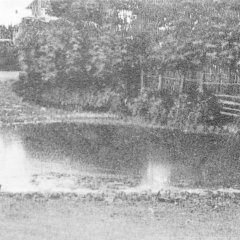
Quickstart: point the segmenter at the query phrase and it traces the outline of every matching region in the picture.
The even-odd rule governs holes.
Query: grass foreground
[[[7,240],[34,240],[53,239],[64,240],[81,239],[92,240],[99,239],[108,240],[112,239],[117,240],[143,240],[176,239],[180,240],[187,239],[239,239],[240,210],[240,206],[236,200],[226,198],[220,208],[214,207],[211,203],[210,198],[203,200],[192,197],[188,200],[178,204],[164,201],[159,198],[156,202],[150,199],[146,200],[135,198],[130,198],[126,200],[117,199],[111,203],[103,200],[89,197],[90,195],[80,198],[75,195],[64,194],[60,196],[55,194],[49,197],[43,197],[40,193],[34,196],[29,194],[24,197],[22,194],[10,195],[1,194],[0,197],[0,238]]]

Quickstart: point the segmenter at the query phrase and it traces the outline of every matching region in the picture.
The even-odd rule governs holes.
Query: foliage
[[[162,92],[152,90],[150,89],[145,89],[139,96],[128,103],[128,107],[130,112],[132,116],[136,117],[136,116],[144,119],[151,122],[156,123],[166,124],[167,122],[167,116],[169,112],[173,105],[173,96],[168,92],[160,91]]]
[[[8,26],[2,25],[0,25],[0,39],[12,39],[13,37],[13,33],[16,29],[16,27],[15,26],[11,26],[11,25],[7,27]]]
[[[49,88],[42,93],[40,100],[42,105],[53,106],[58,108],[62,108],[66,110],[90,111],[101,112],[107,112],[111,111],[114,97],[115,98],[119,96],[110,89],[103,89],[102,91],[98,91],[95,89],[90,89],[82,91],[79,90],[77,91],[61,88]]]
[[[132,116],[141,118],[148,122],[155,123],[181,129],[191,128],[192,129],[196,129],[199,124],[202,124],[212,126],[220,126],[221,122],[220,121],[221,116],[220,113],[220,108],[219,104],[214,96],[207,92],[201,93],[196,91],[193,96],[184,94],[180,96],[175,96],[166,91],[159,91],[146,89],[137,97],[130,101],[126,104]]]
[[[183,73],[197,69],[203,70],[207,64],[212,63],[223,67],[232,66],[233,69],[238,69],[237,64],[239,57],[238,53],[239,29],[239,12],[236,1],[206,1],[181,1],[171,2],[162,6],[147,6],[144,10],[144,17],[151,22],[147,25],[151,25],[156,29],[155,34],[151,31],[156,40],[151,49],[150,59],[151,65],[161,70],[167,67],[181,70]]]
[[[48,28],[53,32],[47,39],[53,52],[59,52],[59,46],[55,50],[52,45],[55,41],[59,42],[61,33],[70,37],[61,43],[66,47],[66,40],[73,43],[65,49],[60,50],[64,52],[69,51],[69,55],[74,56],[73,59],[69,59],[70,63],[81,61],[81,65],[85,67],[87,71],[83,70],[84,76],[89,72],[95,76],[102,78],[113,76],[120,72],[124,69],[124,65],[131,63],[131,67],[135,69],[142,69],[147,72],[156,69],[162,71],[167,67],[181,70],[183,72],[196,69],[203,69],[209,62],[238,69],[239,59],[239,48],[238,43],[239,26],[238,22],[239,14],[239,4],[235,1],[212,1],[208,0],[200,1],[163,1],[157,4],[151,3],[147,4],[143,1],[138,1],[134,0],[130,1],[100,1],[90,8],[86,8],[87,1],[65,0],[51,2],[51,13],[64,21],[57,21]],[[85,63],[79,56],[79,52],[84,55]],[[129,13],[119,17],[122,10]],[[76,69],[71,71],[73,75],[79,74]],[[56,75],[52,71],[50,75]]]
[[[220,112],[221,108],[215,96],[208,92],[196,92],[191,95],[182,95],[176,99],[172,108],[168,116],[168,124],[181,129],[186,128],[196,128],[200,124],[212,126],[221,126],[221,117]]]
[[[27,72],[28,77],[26,81],[35,94],[36,90],[41,94],[48,87],[74,90],[79,93],[85,91],[89,93],[90,89],[98,89],[99,93],[99,102],[90,94],[89,99],[84,101],[89,102],[89,106],[107,106],[106,108],[142,117],[151,121],[163,123],[170,122],[174,125],[194,124],[198,122],[209,122],[210,115],[218,116],[219,106],[215,99],[211,102],[200,94],[196,94],[199,99],[188,96],[174,96],[151,89],[144,89],[145,85],[142,81],[144,73],[158,74],[168,69],[178,70],[182,75],[199,70],[205,71],[205,67],[209,64],[213,64],[228,68],[233,72],[238,72],[240,58],[239,51],[239,26],[238,21],[240,13],[239,2],[222,0],[216,1],[207,0],[201,1],[195,0],[161,1],[157,4],[153,2],[131,0],[133,1],[121,0],[98,1],[89,8],[86,1],[70,0],[52,0],[49,13],[59,18],[55,21],[47,23],[36,20],[29,24],[22,26],[22,31],[17,42],[20,53],[22,69]],[[110,98],[114,103],[115,107],[109,107]],[[113,93],[113,97],[104,93],[109,91]],[[79,98],[85,99],[82,94]]]
[[[18,53],[16,48],[15,48],[11,42],[3,42],[1,43],[0,44],[0,70],[5,71],[15,71],[19,69],[18,62]]]

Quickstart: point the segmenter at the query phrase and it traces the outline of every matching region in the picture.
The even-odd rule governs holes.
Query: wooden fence
[[[236,117],[240,117],[240,77],[237,73],[233,73],[228,70],[224,70],[216,66],[212,66],[205,69],[205,72],[189,72],[183,76],[179,72],[175,71],[166,71],[161,75],[154,74],[156,75],[147,74],[144,81],[146,86],[160,90],[165,89],[172,91],[178,93],[176,94],[189,92],[195,89],[207,90],[217,96],[218,100],[222,107],[222,114]]]
[[[201,71],[191,72],[188,73],[183,76],[177,71],[172,71],[168,70],[164,72],[165,73],[161,75],[153,74],[146,74],[145,81],[145,85],[151,87],[161,89],[167,89],[171,91],[178,92],[185,92],[190,91],[194,88],[202,88],[206,89],[210,91],[214,94],[221,94],[233,96],[240,96],[240,77],[237,73],[233,73],[228,70],[223,70],[216,66],[205,68],[205,72]]]

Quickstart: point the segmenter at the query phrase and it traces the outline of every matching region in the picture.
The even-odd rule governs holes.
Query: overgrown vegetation
[[[16,48],[14,47],[12,43],[8,42],[0,42],[0,71],[15,71],[19,70],[18,56],[18,52]]]
[[[9,26],[7,27],[3,25],[0,25],[0,71],[14,71],[19,70],[18,57],[18,53],[16,48],[14,47],[12,42],[11,41],[13,38],[13,34],[16,29],[12,26]]]
[[[191,125],[195,126],[199,123],[216,124],[220,111],[220,107],[214,97],[200,88],[188,93],[182,88],[176,93],[171,93],[162,89],[155,78],[146,81],[145,75],[150,73],[157,75],[168,69],[178,71],[183,77],[190,72],[193,73],[198,70],[203,71],[209,63],[230,69],[230,73],[239,73],[240,47],[239,41],[240,33],[239,17],[240,13],[240,5],[236,0],[228,1],[223,0],[217,1],[206,0],[202,1],[162,1],[157,4],[148,1],[122,0],[96,1],[92,6],[87,5],[88,1],[72,0],[64,0],[58,1],[52,0],[49,9],[49,14],[57,16],[59,20],[48,22],[34,20],[30,23],[21,25],[22,30],[17,41],[17,45],[19,50],[21,67],[26,73],[22,78],[16,89],[22,95],[27,99],[43,104],[50,104],[60,107],[90,111],[111,111],[127,115],[136,116],[152,122],[180,126]]]
[[[15,30],[16,30],[16,27],[11,25],[8,26],[8,27],[4,25],[0,25],[0,39],[13,39],[13,35]]]

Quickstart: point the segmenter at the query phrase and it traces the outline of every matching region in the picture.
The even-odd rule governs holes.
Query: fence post
[[[229,87],[228,88],[228,92],[231,94],[229,95],[233,95],[233,87],[232,82],[233,84],[232,74],[232,70],[230,66],[229,71],[228,75],[229,75],[228,83],[230,83]]]
[[[140,74],[141,88],[141,93],[144,89],[144,72],[141,66],[141,68],[140,72],[141,70]]]
[[[203,93],[201,92],[203,92],[203,87],[205,80],[205,72],[204,70],[201,80],[200,78],[199,92]]]
[[[218,89],[218,93],[221,93],[221,90],[222,78],[221,72],[220,71],[218,75],[219,79]]]
[[[236,78],[237,77],[236,81],[237,85],[236,90],[237,88],[237,94],[238,96],[240,92],[239,89],[240,91],[239,86],[239,76],[237,74]]]
[[[141,55],[140,60],[140,91],[142,92],[144,89],[144,76],[143,63],[143,59]]]
[[[185,72],[181,78],[181,75],[179,75],[180,79],[180,85],[179,90],[179,94],[183,93],[184,86],[185,82]]]
[[[162,90],[162,78],[163,78],[162,74],[159,74],[158,79],[158,90]]]

